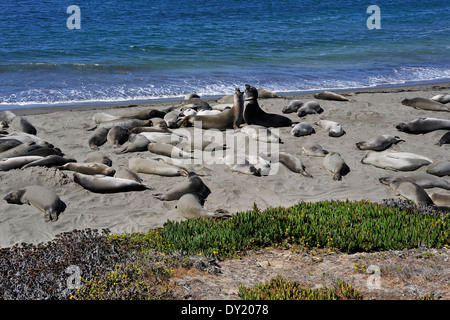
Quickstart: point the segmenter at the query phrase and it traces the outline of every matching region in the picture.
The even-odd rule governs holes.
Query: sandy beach
[[[291,206],[301,201],[342,200],[367,200],[381,203],[383,199],[394,198],[392,189],[378,181],[379,177],[399,175],[403,173],[383,169],[361,163],[361,159],[369,152],[357,149],[355,144],[381,134],[398,136],[405,141],[392,146],[389,150],[409,152],[428,157],[434,161],[449,160],[449,145],[435,145],[446,131],[439,130],[425,134],[412,135],[396,130],[395,125],[422,117],[430,117],[450,120],[450,113],[415,109],[401,104],[402,99],[418,97],[430,98],[438,94],[450,94],[449,82],[406,86],[338,91],[353,101],[336,101],[315,99],[312,93],[294,95],[288,94],[281,98],[259,99],[260,106],[267,112],[282,114],[281,110],[293,100],[317,101],[323,109],[323,113],[300,118],[296,113],[284,114],[296,122],[306,121],[313,125],[316,133],[298,138],[290,134],[291,127],[279,128],[279,134],[283,143],[278,145],[280,151],[291,153],[299,158],[313,177],[309,178],[293,172],[280,165],[275,175],[257,176],[234,172],[223,164],[193,164],[194,169],[211,191],[204,206],[213,211],[220,208],[233,213],[250,210],[255,202],[260,209],[279,206]],[[153,196],[185,180],[183,176],[170,177],[139,173],[145,184],[154,189],[150,190],[106,194],[92,193],[73,181],[73,172],[45,167],[33,167],[0,172],[1,195],[0,208],[0,247],[8,247],[20,242],[37,243],[52,240],[57,234],[75,229],[93,228],[98,229],[108,228],[113,233],[145,232],[153,228],[161,227],[168,220],[179,221],[184,220],[175,207],[178,201],[161,201]],[[14,110],[15,115],[24,115],[37,128],[37,136],[60,148],[67,158],[72,158],[84,163],[87,154],[92,152],[87,142],[91,132],[86,130],[92,126],[92,116],[100,111],[113,115],[121,115],[151,108],[161,110],[177,105],[181,101],[159,101],[128,106],[124,104],[116,105],[33,108]],[[9,192],[30,185],[40,185],[53,189],[67,206],[55,222],[44,222],[43,213],[33,206],[9,204],[2,198]],[[322,167],[323,158],[300,155],[301,147],[308,142],[318,143],[326,150],[340,153],[351,171],[339,181],[334,181],[331,174]],[[112,169],[122,165],[127,166],[130,158],[145,158],[153,155],[148,151],[120,154],[115,154],[113,146],[107,142],[98,149],[112,160]],[[313,123],[321,119],[336,121],[342,125],[346,133],[339,137],[331,137],[322,129]],[[450,194],[449,190],[427,189],[428,194],[435,192]],[[217,100],[207,100],[211,106],[217,105]],[[426,170],[425,166],[415,171],[422,172]],[[182,128],[192,133],[194,128]],[[230,88],[231,95],[235,88]]]

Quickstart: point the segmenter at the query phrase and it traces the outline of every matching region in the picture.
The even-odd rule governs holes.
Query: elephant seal
[[[34,161],[39,160],[44,158],[40,156],[18,156],[20,157],[16,157],[0,159],[0,171],[7,171],[15,169],[19,169],[23,167],[25,165]]]
[[[338,181],[342,180],[342,176],[347,174],[350,170],[348,166],[346,164],[344,160],[339,153],[334,152],[330,152],[324,157],[323,162],[323,167],[329,171],[333,174],[333,180]]]
[[[9,125],[11,123],[13,119],[17,117],[17,115],[11,111],[10,110],[0,111],[0,121],[4,121]]]
[[[107,141],[115,148],[117,148],[128,140],[129,136],[129,130],[126,128],[119,126],[114,126],[108,131],[107,136]]]
[[[450,130],[450,120],[434,118],[421,117],[411,121],[407,123],[400,123],[395,126],[400,131],[407,133],[414,134],[423,134],[438,130]]]
[[[13,157],[24,156],[31,151],[38,149],[41,149],[42,147],[33,142],[30,142],[26,143],[20,144],[3,152],[0,153],[0,159],[9,158]]]
[[[22,143],[26,143],[33,142],[38,145],[42,147],[52,148],[55,146],[54,145],[45,140],[34,135],[23,132],[15,132],[10,134],[6,137],[0,137],[0,140],[6,139],[10,139],[12,138],[21,141]]]
[[[116,150],[114,153],[119,154],[127,153],[132,152],[139,152],[148,151],[147,147],[150,142],[146,137],[140,134],[137,134],[129,139],[129,141],[125,142],[122,146],[122,148]]]
[[[244,102],[243,98],[243,94],[239,88],[235,88],[234,99],[234,104],[232,108],[225,110],[218,114],[214,115],[193,115],[184,117],[180,122],[179,125],[180,126],[188,124],[200,127],[204,129],[217,129],[221,130],[230,129],[237,129],[241,126],[243,119]]]
[[[260,170],[259,170],[244,157],[236,155],[228,155],[224,157],[223,156],[222,160],[225,165],[232,171],[236,172],[250,175],[261,176]]]
[[[159,117],[163,118],[166,113],[166,112],[154,109],[145,109],[147,110],[143,110],[118,116],[118,119],[129,119],[148,120],[152,118]]]
[[[329,136],[334,137],[339,137],[345,134],[346,132],[338,122],[327,120],[320,120],[315,123],[317,125],[327,132]]]
[[[308,156],[320,157],[324,157],[329,153],[327,150],[323,149],[323,147],[318,144],[309,142],[303,145],[301,149],[301,154]]]
[[[450,102],[450,94],[439,94],[432,97],[431,100],[439,102],[443,104],[446,104]]]
[[[300,122],[300,123],[293,125],[292,126],[292,130],[291,128],[290,134],[296,137],[304,136],[313,134],[314,132],[315,134],[315,129],[307,122]]]
[[[16,139],[0,139],[0,153],[1,153],[10,149],[17,146],[22,144],[22,142]]]
[[[21,154],[23,156],[41,156],[45,157],[50,155],[54,155],[65,156],[59,148],[47,148],[41,147],[33,150],[28,151]]]
[[[263,126],[257,125],[246,125],[241,128],[241,132],[242,132],[249,136],[251,139],[268,143],[282,143],[282,142],[279,136],[274,133],[268,128]]]
[[[277,161],[281,163],[287,168],[291,171],[293,172],[302,174],[304,176],[312,178],[313,176],[309,173],[306,170],[306,168],[299,158],[298,158],[291,154],[284,152],[279,152],[275,155],[270,154],[272,153],[263,153],[263,157],[267,157],[268,160],[272,162],[277,162]]]
[[[94,124],[99,124],[103,122],[115,120],[119,119],[119,117],[103,112],[98,112],[93,115],[91,119]]]
[[[429,99],[417,97],[415,98],[409,99],[405,99],[401,101],[402,105],[409,106],[417,109],[435,111],[449,111],[449,108],[443,104],[439,102]]]
[[[261,109],[258,102],[258,91],[252,86],[245,84],[245,91],[246,99],[245,97],[244,107],[243,118],[245,122],[249,125],[259,125],[267,127],[287,127],[292,125],[292,120],[287,117],[278,114],[268,113]]]
[[[70,162],[76,162],[76,160],[72,158],[65,158],[59,155],[49,155],[47,156],[29,163],[23,166],[22,169],[39,166],[46,167],[55,167],[60,166],[66,164]]]
[[[413,174],[407,175],[396,176],[396,177],[392,176],[388,176],[380,178],[387,182],[387,181],[395,179],[406,180],[413,182],[425,189],[435,188],[439,188],[447,190],[450,190],[450,182],[440,177],[430,174],[423,172],[418,172]]]
[[[406,141],[401,139],[397,136],[393,136],[388,134],[382,134],[370,139],[363,141],[358,142],[356,143],[356,147],[360,150],[365,150],[382,151],[387,149],[393,145],[394,144],[395,144]]]
[[[57,169],[62,170],[67,170],[80,173],[87,175],[98,175],[113,176],[116,170],[104,164],[98,163],[80,163],[70,162],[60,166],[57,166]]]
[[[282,109],[282,113],[288,114],[291,113],[296,113],[300,107],[302,107],[304,103],[300,100],[293,100],[286,106]]]
[[[428,173],[439,177],[448,176],[450,175],[450,160],[445,160],[447,161],[441,161],[435,162],[427,166],[426,171]]]
[[[433,193],[432,195],[431,193],[431,198],[434,204],[438,206],[450,206],[450,194]]]
[[[163,162],[156,160],[152,159],[130,158],[128,167],[137,173],[153,174],[163,176],[179,176],[183,175],[186,176],[187,172],[183,169],[173,165],[167,164]]]
[[[193,154],[190,153],[170,144],[162,143],[154,143],[150,142],[147,146],[148,151],[149,151],[155,154],[160,155],[167,156],[173,158],[181,158],[188,159],[193,158]]]
[[[186,180],[172,187],[163,193],[156,193],[152,195],[160,200],[165,201],[179,200],[183,195],[188,194],[193,194],[203,200],[207,198],[211,191],[204,183],[200,177],[194,172],[189,172]]]
[[[450,144],[450,131],[446,133],[445,133],[436,144],[440,146],[442,146],[444,144]]]
[[[200,200],[196,195],[188,193],[179,198],[177,205],[175,207],[182,216],[187,219],[198,218],[227,218],[232,216],[225,210],[219,209],[213,211],[203,208],[204,201]]]
[[[107,142],[108,129],[100,127],[101,128],[96,128],[90,135],[88,138],[88,145],[90,149],[94,150],[98,150],[100,146],[101,146]]]
[[[394,196],[402,196],[407,199],[419,204],[423,204],[432,205],[434,204],[432,200],[428,195],[426,191],[420,186],[413,182],[407,180],[397,179],[390,179],[386,180],[380,177],[379,181],[384,184],[389,186],[394,192]]]
[[[411,153],[391,151],[386,151],[378,152],[370,152],[360,161],[364,164],[368,164],[380,168],[397,171],[413,171],[423,166],[431,164],[432,160],[426,157],[419,155]]]
[[[172,133],[172,131],[165,125],[166,126],[161,126],[143,127],[136,127],[129,129],[130,134],[138,134],[144,132],[153,132],[168,133]],[[163,119],[162,121],[165,123]]]
[[[19,131],[34,135],[38,134],[36,129],[26,118],[21,116],[18,116],[13,119],[9,125],[9,127],[16,131]]]
[[[142,132],[138,135],[141,135],[145,137],[152,143],[165,143],[175,145],[173,144],[178,144],[183,141],[184,141],[186,137],[181,135],[179,135],[173,132]]]
[[[44,213],[44,218],[46,222],[51,221],[57,221],[59,214],[63,211],[65,206],[59,197],[53,190],[40,186],[34,185],[36,186],[29,186],[24,188],[18,189],[7,194],[4,198],[5,201],[11,204],[18,204],[20,205],[25,204],[32,205],[37,208]]]
[[[278,95],[272,92],[262,88],[260,88],[256,91],[258,92],[258,97],[262,99],[280,98],[284,99],[285,97]]]
[[[175,110],[167,113],[163,118],[166,123],[168,128],[174,128],[178,127],[178,121],[182,113],[180,110]]]
[[[84,162],[91,162],[100,163],[104,164],[108,166],[112,166],[112,160],[107,156],[102,153],[97,151],[93,151],[86,154],[84,158]]]
[[[188,100],[194,98],[200,98],[200,96],[198,94],[194,93],[188,93],[190,94],[186,94],[184,98],[184,100]]]
[[[344,101],[350,101],[352,100],[344,96],[333,92],[327,91],[322,91],[322,92],[314,94],[314,98],[319,99],[325,100]]]
[[[120,167],[119,165],[114,174],[115,179],[116,178],[127,179],[132,180],[139,183],[142,183],[143,181],[139,176],[137,173],[126,167],[122,165]]]
[[[89,131],[93,131],[99,128],[103,128],[109,131],[112,127],[116,126],[120,126],[129,129],[134,127],[147,126],[151,126],[152,124],[151,120],[143,120],[131,118],[126,118],[122,119],[118,119],[102,122],[91,127],[86,130]]]
[[[320,114],[324,111],[321,107],[319,103],[315,101],[309,101],[304,104],[297,110],[297,114],[299,117],[303,117],[310,114]]]
[[[117,178],[109,176],[97,175],[89,175],[76,172],[73,175],[73,181],[78,184],[82,186],[83,188],[95,193],[111,193],[122,192],[135,191],[152,190],[153,188],[141,183],[128,179]]]

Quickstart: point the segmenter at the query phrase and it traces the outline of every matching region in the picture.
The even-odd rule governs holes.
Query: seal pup
[[[436,145],[442,146],[444,144],[450,144],[450,131],[446,133],[440,138],[440,139]]]
[[[450,206],[450,194],[434,193],[432,195],[431,193],[431,198],[434,204],[438,206]]]
[[[268,143],[282,143],[281,138],[270,130],[269,128],[263,126],[257,125],[246,125],[241,128],[241,132],[245,133],[248,136],[252,139],[256,141],[260,141]]]
[[[287,106],[283,107],[282,112],[282,113],[287,114],[292,113],[296,113],[300,107],[302,107],[304,103],[300,100],[292,100]]]
[[[304,104],[297,110],[297,114],[299,117],[303,117],[310,114],[320,114],[324,111],[321,107],[319,103],[315,101],[309,101]]]
[[[282,115],[271,113],[267,113],[259,107],[258,98],[258,92],[255,87],[247,84],[245,86],[245,91],[246,99],[245,97],[244,107],[243,118],[245,122],[249,125],[261,125],[267,127],[287,127],[292,125],[292,120]]]
[[[320,120],[314,123],[317,125],[327,132],[329,136],[334,137],[339,137],[345,134],[346,132],[338,122],[327,120]]]
[[[93,151],[86,154],[85,154],[84,158],[84,162],[91,162],[100,163],[104,164],[108,166],[112,166],[112,161],[109,157],[102,153],[97,151]]]
[[[432,97],[431,100],[439,102],[443,104],[446,104],[450,102],[450,94],[439,94]]]
[[[23,167],[25,165],[34,161],[39,160],[44,158],[40,156],[21,156],[17,157],[0,159],[0,171],[7,171],[15,169],[19,169]]]
[[[163,176],[179,176],[183,175],[186,176],[187,172],[183,169],[176,166],[172,165],[153,159],[134,158],[130,158],[128,162],[128,167],[132,170],[137,173],[153,174]]]
[[[149,151],[155,154],[160,155],[167,156],[173,158],[182,158],[186,159],[194,157],[192,153],[184,151],[183,149],[177,147],[170,144],[162,143],[154,143],[150,142],[147,146],[148,151]]]
[[[139,183],[143,183],[143,181],[136,172],[122,165],[119,165],[114,174],[115,179],[116,178],[127,179],[132,180]]]
[[[366,156],[360,161],[364,164],[372,165],[379,168],[396,171],[413,171],[423,166],[431,164],[432,160],[423,156],[411,153],[392,151],[382,151],[380,152],[374,151],[366,154]]]
[[[308,156],[321,157],[325,157],[329,152],[326,150],[320,145],[316,143],[308,142],[303,145],[301,149],[301,154]]]
[[[162,193],[154,193],[153,196],[159,200],[166,201],[179,200],[183,195],[188,194],[193,194],[203,200],[207,198],[211,191],[204,183],[200,177],[194,172],[189,172],[186,180],[169,188],[166,192]]]
[[[441,177],[448,175],[450,175],[450,160],[445,160],[447,161],[441,161],[435,162],[427,166],[426,171],[428,173],[436,176]]]
[[[70,162],[76,162],[76,159],[70,158],[66,158],[59,155],[50,155],[46,156],[41,159],[36,160],[32,162],[28,163],[22,167],[22,169],[26,169],[26,168],[38,166],[47,167],[55,167],[63,165]]]
[[[94,150],[98,150],[100,146],[101,146],[107,142],[108,129],[100,127],[101,128],[96,128],[90,135],[88,138],[88,145],[90,149]]]
[[[218,114],[214,115],[193,115],[184,117],[180,122],[179,126],[190,124],[191,125],[198,126],[204,129],[217,129],[221,130],[230,129],[237,129],[241,126],[243,119],[244,102],[243,98],[243,94],[239,88],[235,88],[234,99],[234,104],[232,108],[225,110]]]
[[[117,177],[98,175],[91,175],[75,172],[73,175],[73,181],[78,184],[82,186],[83,188],[95,193],[110,193],[123,192],[134,191],[153,190],[153,188],[141,183],[129,179],[115,178]]]
[[[75,172],[82,173],[88,175],[98,175],[113,176],[116,170],[104,164],[98,163],[81,163],[69,162],[63,165],[55,167],[60,170],[67,170]]]
[[[415,98],[409,99],[405,99],[401,101],[402,105],[409,106],[417,109],[435,111],[449,111],[449,108],[443,104],[439,102],[430,99],[417,97]]]
[[[3,199],[8,203],[21,205],[25,204],[32,205],[44,213],[44,218],[46,222],[51,221],[57,221],[60,213],[64,210],[65,206],[59,197],[53,190],[38,185],[34,185],[18,189],[7,194]]]
[[[285,97],[275,94],[275,93],[262,88],[260,88],[256,91],[258,92],[258,97],[262,99],[266,99],[277,98],[285,99]]]
[[[113,153],[117,154],[121,154],[133,152],[139,152],[148,151],[147,147],[150,142],[145,136],[141,134],[137,134],[129,139],[130,140],[126,142],[121,146],[123,147],[118,149]]]
[[[148,159],[160,161],[167,164],[177,167],[183,170],[183,174],[181,175],[187,175],[188,172],[194,172],[194,168],[190,165],[190,160],[186,159],[178,158],[172,158],[167,156],[159,155],[155,155],[157,156],[152,156],[148,157]]]
[[[117,148],[121,145],[125,143],[129,138],[129,129],[119,126],[114,126],[108,131],[107,136],[107,141],[114,147],[112,148]]]
[[[395,136],[387,134],[381,134],[383,135],[374,136],[376,137],[367,140],[358,142],[356,143],[356,147],[360,150],[366,150],[381,151],[385,150],[389,148],[394,144],[396,144],[400,142],[404,142],[406,141],[401,139],[397,136]]]
[[[425,189],[435,188],[439,188],[447,190],[450,190],[450,182],[442,178],[428,173],[422,172],[418,172],[408,175],[404,175],[393,177],[395,176],[387,176],[380,178],[386,181],[390,180],[395,179],[407,180],[415,183]]]
[[[292,125],[292,130],[291,128],[290,134],[296,137],[304,136],[313,134],[314,132],[315,134],[315,129],[307,122],[300,122],[300,123]]]
[[[344,96],[333,92],[327,91],[322,91],[322,92],[314,94],[314,98],[319,99],[325,100],[344,101],[350,101],[352,100]]]
[[[275,155],[270,154],[272,153],[262,153],[262,156],[267,158],[271,163],[275,162],[279,162],[281,163],[292,172],[298,173],[304,176],[312,178],[313,176],[309,173],[306,170],[306,168],[299,158],[289,153],[285,152],[279,152]]]
[[[11,122],[9,125],[10,128],[16,131],[19,131],[34,135],[36,135],[37,131],[35,127],[24,117],[20,116],[16,116]]]
[[[333,180],[338,181],[342,180],[342,176],[347,174],[350,170],[348,166],[346,165],[345,161],[338,152],[330,152],[324,157],[323,162],[323,167],[329,171],[333,174]]]
[[[231,171],[250,175],[261,176],[261,172],[254,165],[249,162],[249,160],[242,156],[236,155],[225,155],[227,156],[221,158],[223,162]]]
[[[168,128],[177,128],[178,126],[178,121],[182,113],[180,110],[175,110],[167,113],[163,118],[166,123]]]
[[[178,201],[175,207],[180,214],[186,219],[199,218],[227,218],[232,216],[227,211],[222,209],[218,209],[214,211],[209,210],[204,208],[204,201],[200,200],[196,195],[188,193],[182,196]]]
[[[396,125],[397,130],[407,133],[414,134],[423,134],[438,130],[450,130],[450,120],[424,117],[419,118],[411,121],[407,123],[400,123]]]
[[[421,204],[432,205],[434,204],[432,200],[428,195],[426,191],[420,186],[413,182],[407,180],[397,179],[390,179],[386,180],[380,177],[379,181],[383,184],[388,185],[393,191],[395,196],[401,196],[416,203]]]

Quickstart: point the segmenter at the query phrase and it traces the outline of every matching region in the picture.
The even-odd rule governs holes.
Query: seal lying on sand
[[[325,157],[329,152],[326,150],[320,145],[315,143],[309,142],[303,145],[301,149],[301,154],[308,156],[321,157]]]
[[[422,172],[416,172],[416,173],[398,176],[390,176],[382,177],[383,181],[387,182],[394,179],[407,180],[415,183],[425,189],[435,188],[439,188],[447,190],[450,190],[450,182],[444,179],[434,175]]]
[[[192,194],[186,194],[179,198],[176,208],[181,215],[187,219],[202,217],[203,218],[227,218],[232,216],[226,210],[220,209],[213,211],[203,208],[204,201],[200,200],[196,195]]]
[[[369,139],[365,141],[361,141],[356,143],[357,148],[361,150],[365,150],[382,151],[387,149],[393,145],[404,141],[397,136],[393,136],[388,134],[382,134],[384,135],[379,135],[373,138]]]
[[[300,123],[293,125],[292,126],[292,130],[291,128],[290,134],[296,137],[304,136],[313,134],[314,132],[315,134],[315,129],[307,122],[300,122]]]
[[[434,118],[421,117],[411,121],[407,123],[400,123],[395,126],[400,131],[407,133],[414,134],[423,134],[431,132],[437,130],[450,130],[450,120]]]
[[[24,188],[18,189],[8,194],[4,198],[4,200],[11,204],[20,204],[18,205],[26,204],[34,206],[44,213],[44,218],[46,222],[51,221],[57,221],[59,214],[63,211],[65,206],[59,197],[54,191],[41,186],[29,186]]]
[[[286,127],[292,125],[292,120],[282,115],[270,113],[266,113],[265,111],[261,109],[257,100],[258,98],[258,92],[255,87],[245,84],[245,92],[246,96],[244,104],[244,108],[243,117],[245,122],[250,125],[259,125],[267,127]]]
[[[340,124],[334,121],[326,120],[320,120],[315,123],[315,124],[319,126],[328,133],[329,136],[334,137],[339,137],[346,133]]]
[[[444,144],[450,144],[450,132],[448,132],[444,134],[436,144],[440,146],[442,146]]]
[[[409,171],[413,171],[423,166],[431,164],[432,160],[426,157],[419,155],[411,153],[391,151],[386,151],[378,152],[370,152],[360,161],[364,164],[368,164],[377,167],[390,170]]]
[[[342,180],[342,176],[347,174],[350,170],[348,166],[346,164],[344,160],[339,153],[333,152],[331,152],[325,156],[323,160],[323,167],[329,171],[333,174],[333,180],[338,181]]]
[[[402,196],[419,204],[434,205],[432,200],[424,189],[415,183],[407,180],[397,179],[390,179],[386,180],[380,177],[379,181],[384,184],[388,185],[394,192],[394,196]]]
[[[433,193],[432,195],[431,193],[431,198],[434,204],[438,206],[450,206],[450,194]]]
[[[344,101],[350,101],[352,100],[344,96],[333,92],[327,91],[322,91],[322,92],[314,94],[314,98],[319,99],[325,100]]]
[[[131,158],[129,160],[128,167],[132,170],[137,173],[154,174],[164,176],[179,176],[183,175],[186,176],[187,172],[181,168],[177,167],[173,165],[167,164],[161,161],[151,159]]]
[[[289,113],[296,113],[300,107],[302,107],[304,103],[300,100],[293,100],[286,106],[282,109],[282,113],[288,114]]]
[[[297,110],[297,114],[299,117],[303,117],[310,114],[320,114],[324,111],[321,107],[319,103],[315,101],[309,101],[304,104]]]
[[[34,135],[38,134],[36,128],[24,117],[18,116],[13,119],[9,125],[9,127],[16,131],[24,132]]]
[[[312,178],[313,176],[309,173],[306,170],[306,168],[299,158],[298,158],[291,154],[284,152],[279,152],[273,155],[270,153],[263,153],[260,155],[264,158],[267,158],[271,163],[278,162],[282,163],[288,169],[293,172],[302,174],[304,176]]]
[[[439,94],[432,97],[431,100],[439,102],[443,104],[446,104],[450,102],[450,94]]]
[[[441,103],[433,100],[424,98],[417,97],[415,98],[402,100],[401,102],[403,105],[412,107],[418,109],[434,111],[448,111],[450,110],[448,107]]]
[[[450,175],[450,160],[445,160],[447,161],[441,161],[435,162],[431,164],[426,168],[426,172],[433,175],[440,177],[447,176],[445,175]]]
[[[109,176],[97,175],[88,175],[76,172],[73,175],[73,181],[89,191],[97,193],[114,193],[118,192],[139,191],[150,189],[151,191],[153,188],[141,183],[128,179],[117,178]]]
[[[194,172],[189,172],[186,180],[174,186],[163,193],[156,193],[152,195],[160,200],[169,201],[176,200],[180,199],[183,195],[190,193],[195,195],[201,199],[206,199],[211,192],[209,188],[205,185],[201,178]]]
[[[274,133],[268,128],[263,126],[257,125],[246,125],[241,128],[241,132],[245,133],[246,134],[251,138],[254,140],[259,141],[270,143],[282,143],[282,142],[279,136]]]

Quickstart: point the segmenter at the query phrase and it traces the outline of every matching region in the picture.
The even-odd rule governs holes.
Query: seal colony
[[[1,129],[0,144],[0,178],[3,192],[0,246],[26,241],[49,240],[58,232],[87,227],[108,228],[117,233],[143,231],[162,225],[165,221],[198,217],[224,219],[237,212],[248,210],[255,202],[259,208],[294,205],[300,201],[314,201],[334,199],[366,199],[379,202],[391,197],[442,206],[450,193],[448,156],[450,121],[446,110],[434,110],[431,97],[446,102],[446,92],[432,88],[408,91],[331,93],[327,92],[280,96],[244,83],[245,90],[232,87],[227,99],[203,99],[198,95],[186,95],[186,100],[68,112],[35,113],[30,110],[0,112]],[[401,103],[406,99],[414,99],[418,97],[429,100],[415,99],[415,107]],[[205,120],[206,127],[194,124],[200,119]],[[39,194],[43,197],[40,202],[32,197]],[[22,190],[33,190],[33,186],[43,187],[27,193]],[[18,202],[32,204],[20,206]]]

